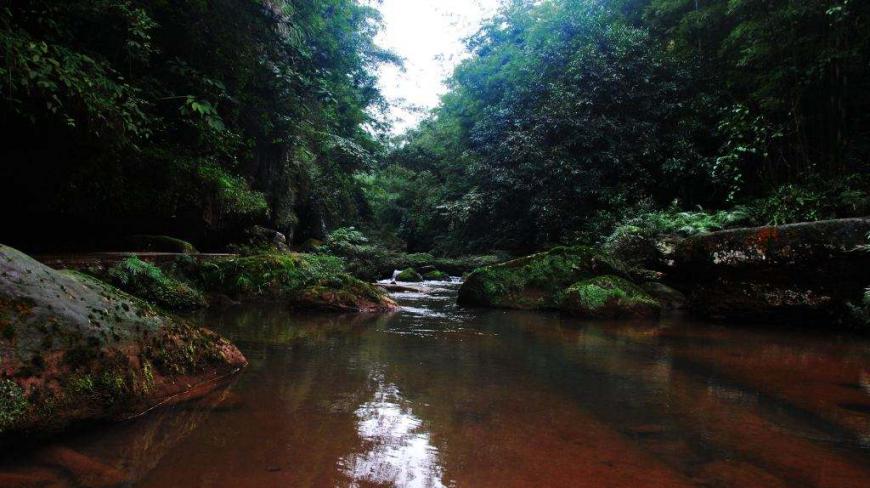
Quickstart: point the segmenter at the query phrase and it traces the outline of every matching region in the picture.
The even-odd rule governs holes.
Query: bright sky
[[[370,0],[382,13],[385,27],[376,40],[379,45],[392,50],[405,59],[405,71],[393,66],[382,66],[379,72],[381,90],[392,106],[389,116],[393,124],[393,132],[398,134],[417,124],[429,110],[437,106],[440,96],[447,90],[444,82],[459,62],[467,55],[463,40],[477,31],[483,20],[494,15],[501,1],[497,0],[381,0]]]

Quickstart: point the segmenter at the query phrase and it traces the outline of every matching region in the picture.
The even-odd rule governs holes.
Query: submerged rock
[[[619,318],[656,318],[660,315],[661,309],[659,302],[650,296],[642,289],[633,283],[621,277],[609,275],[605,275],[582,281],[571,286],[564,293],[560,309],[570,314],[586,318],[606,319]]]
[[[870,218],[856,218],[777,226],[729,230],[687,238],[677,247],[673,277],[687,286],[690,309],[704,316],[762,320],[806,320],[840,315],[848,303],[860,303],[866,286],[870,283],[870,254],[867,250]]]
[[[613,275],[628,279],[628,270],[621,262],[607,255],[585,246],[558,247],[551,250],[500,264],[478,269],[469,276],[460,288],[458,300],[461,305],[482,306],[523,309],[559,309],[566,288],[581,281],[603,275]]]
[[[141,413],[173,396],[236,371],[246,364],[246,360],[234,345],[211,331],[191,326],[174,317],[161,313],[144,302],[92,277],[76,272],[54,270],[11,248],[0,245],[0,433],[57,430],[79,421],[124,418]]]

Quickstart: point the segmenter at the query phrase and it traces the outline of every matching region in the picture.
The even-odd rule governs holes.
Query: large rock
[[[870,283],[870,254],[867,249],[870,218],[857,218],[778,226],[729,230],[686,238],[676,249],[673,277],[688,293],[690,309],[705,316],[754,320],[812,320],[839,314],[848,303],[861,303],[864,288]]]
[[[69,271],[56,271],[11,248],[0,245],[0,433],[56,430],[78,421],[123,418],[143,412],[173,396],[231,374],[245,365],[246,360],[236,347],[211,331],[191,326],[173,317],[159,312],[144,302],[86,275]]]
[[[613,275],[628,279],[628,270],[621,262],[584,245],[575,247],[557,247],[552,250],[499,264],[478,269],[469,276],[460,288],[458,300],[461,305],[524,309],[559,309],[565,290],[570,286],[581,281],[603,275]]]

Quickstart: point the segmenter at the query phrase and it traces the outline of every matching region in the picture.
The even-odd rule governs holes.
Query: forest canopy
[[[84,248],[105,247],[130,234],[166,234],[189,240],[204,248],[221,248],[255,224],[278,230],[295,242],[327,238],[331,230],[356,226],[378,241],[405,250],[450,255],[499,249],[518,252],[564,243],[600,242],[628,223],[703,230],[737,222],[776,223],[866,214],[870,129],[870,2],[851,0],[511,0],[466,43],[471,54],[454,72],[440,104],[418,127],[398,138],[386,138],[385,101],[377,87],[377,65],[402,61],[373,42],[381,23],[375,3],[351,0],[11,0],[0,6],[0,117],[4,136],[1,203],[8,218],[2,240],[29,248],[66,245]]]
[[[319,234],[323,226],[343,224],[361,214],[360,194],[351,174],[371,164],[372,155],[380,152],[378,107],[383,105],[373,68],[380,63],[396,63],[399,59],[373,44],[380,20],[377,10],[352,0],[257,1],[221,0],[12,0],[0,6],[0,113],[5,141],[3,150],[4,208],[13,208],[21,226],[32,222],[52,236],[60,232],[84,245],[93,245],[113,235],[136,233],[167,233],[202,242],[216,243],[256,222],[288,233]],[[23,236],[3,235],[14,242]]]
[[[394,229],[415,248],[455,252],[492,248],[529,250],[561,242],[601,240],[620,222],[655,212],[706,211],[737,208],[764,224],[866,213],[870,85],[870,4],[847,0],[780,0],[768,2],[732,0],[552,0],[511,2],[468,42],[473,55],[455,71],[441,105],[420,127],[405,136],[383,167],[365,179],[379,220]],[[391,188],[386,197],[374,189]]]

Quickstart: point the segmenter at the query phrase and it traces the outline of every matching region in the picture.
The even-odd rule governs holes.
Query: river
[[[300,314],[275,306],[242,306],[197,318],[234,341],[251,363],[231,384],[199,400],[167,407],[135,420],[68,435],[36,451],[9,453],[0,465],[0,484],[24,486],[243,487],[678,487],[870,487],[870,342],[856,337],[698,323],[676,314],[658,322],[586,322],[553,314],[498,310],[465,310],[455,306],[457,283],[426,283],[426,291],[395,294],[403,310],[389,315]]]

